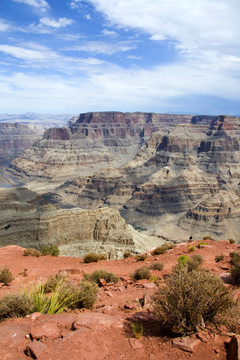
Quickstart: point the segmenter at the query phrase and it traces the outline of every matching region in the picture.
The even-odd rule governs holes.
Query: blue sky
[[[89,111],[135,111],[206,114],[219,114],[240,115],[240,0],[86,0],[0,0],[0,113],[20,113],[29,112],[78,114]]]

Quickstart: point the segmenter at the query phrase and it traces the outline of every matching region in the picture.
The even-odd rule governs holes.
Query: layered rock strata
[[[43,246],[56,245],[60,247],[61,253],[70,256],[82,256],[90,251],[105,252],[109,257],[114,258],[122,255],[125,249],[134,252],[140,252],[148,249],[148,237],[141,235],[137,232],[129,225],[127,225],[117,210],[106,208],[91,210],[83,210],[79,208],[61,208],[49,203],[46,197],[37,194],[24,188],[18,188],[16,189],[0,189],[0,209],[1,213],[0,226],[0,246],[5,246],[10,244],[14,244],[25,247],[32,247],[39,248]],[[162,242],[157,239],[149,239],[153,241],[153,246]]]

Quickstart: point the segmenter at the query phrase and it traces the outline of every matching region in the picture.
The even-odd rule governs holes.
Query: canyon
[[[4,172],[4,176],[14,182],[15,188],[1,190],[1,215],[0,244],[15,243],[20,245],[37,247],[49,243],[58,244],[63,253],[82,256],[84,252],[91,250],[106,250],[110,257],[121,257],[123,252],[128,249],[132,252],[141,252],[168,240],[178,242],[210,236],[217,240],[226,240],[230,238],[240,241],[239,160],[240,117],[226,116],[203,116],[145,113],[98,112],[81,114],[70,119],[66,127],[56,127],[45,130],[42,138],[34,142],[24,151],[14,158]],[[5,229],[11,223],[11,227]]]

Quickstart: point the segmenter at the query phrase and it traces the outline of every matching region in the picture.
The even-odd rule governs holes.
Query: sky
[[[94,111],[140,111],[164,113],[213,114],[240,115],[240,0],[85,0],[0,0],[0,113],[23,113],[27,112],[76,114]]]

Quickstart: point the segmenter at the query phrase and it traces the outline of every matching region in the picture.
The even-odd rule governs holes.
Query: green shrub
[[[187,265],[185,264],[189,261],[189,257],[186,255],[181,255],[178,259],[178,264],[180,264]]]
[[[24,248],[23,256],[30,256],[39,257],[41,256],[41,252],[39,250],[32,248],[26,248],[25,250]]]
[[[143,279],[150,279],[151,273],[149,269],[149,268],[142,266],[144,267],[141,267],[135,270],[133,274],[132,275],[132,279],[135,281]]]
[[[197,254],[196,254],[192,256],[187,263],[187,267],[188,271],[196,270],[202,263],[203,261],[203,257],[201,255]]]
[[[220,262],[224,260],[224,255],[222,254],[218,255],[215,256],[215,261],[218,262]]]
[[[13,281],[14,279],[14,278],[11,272],[7,266],[3,267],[0,271],[0,283],[2,283],[6,285],[7,285]]]
[[[145,261],[147,259],[147,255],[145,254],[138,254],[140,255],[136,255],[135,259],[137,260],[135,261]]]
[[[196,249],[196,247],[194,246],[188,245],[187,248],[188,252],[194,252]]]
[[[203,241],[202,241],[198,243],[197,246],[199,249],[203,247],[205,245],[207,245],[207,243]]]
[[[47,247],[42,247],[40,250],[42,255],[45,256],[47,255],[56,256],[56,257],[59,256],[60,252],[58,246],[49,246]]]
[[[166,286],[161,287],[160,286],[153,299],[156,315],[174,331],[178,333],[186,334],[196,331],[196,327],[204,324],[204,322],[210,321],[218,314],[228,310],[233,305],[233,297],[220,278],[213,274],[204,270],[194,270],[189,272],[186,266],[182,265],[178,265],[166,281]]]
[[[100,279],[104,279],[107,283],[114,282],[112,283],[116,283],[119,281],[119,277],[116,275],[112,273],[105,270],[95,270],[93,273],[89,274],[84,273],[84,279],[88,281],[97,283],[98,285]]]
[[[161,262],[155,262],[151,264],[147,267],[151,270],[156,270],[160,271],[163,270],[164,264]]]
[[[33,304],[32,303],[31,298],[26,294],[22,293],[18,294],[19,293],[15,294],[10,293],[1,298],[0,301],[0,321],[7,318],[18,317],[23,317],[31,313]]]
[[[234,244],[236,241],[234,239],[230,239],[228,240],[230,244]]]
[[[140,339],[142,338],[144,329],[143,325],[140,323],[130,323],[131,328],[133,333],[135,337],[135,338]]]
[[[131,253],[129,251],[125,251],[123,255],[124,260],[125,259],[131,257]]]

